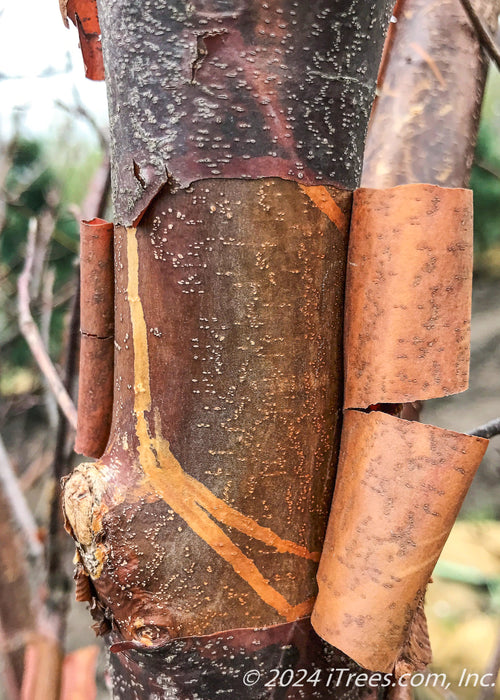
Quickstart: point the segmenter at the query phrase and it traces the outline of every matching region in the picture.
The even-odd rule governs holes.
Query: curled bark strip
[[[81,222],[81,324],[80,379],[78,405],[78,421],[75,451],[93,457],[100,457],[104,451],[109,435],[112,414],[114,334],[113,225],[101,219]]]
[[[74,451],[89,457],[99,457],[103,454],[109,437],[112,417],[113,383],[113,365],[114,343],[113,338],[97,338],[83,334],[81,338],[77,430]]]
[[[472,194],[470,190],[446,189],[429,185],[407,185],[385,190],[360,189],[355,193],[349,246],[346,291],[345,351],[346,357],[345,408],[363,408],[376,403],[402,403],[448,395],[466,390],[468,385],[472,263]]]
[[[113,224],[97,218],[87,221],[82,221],[80,228],[81,298],[80,306],[81,312],[81,329],[82,333],[100,338],[108,338],[113,336],[114,322],[113,231]]]
[[[319,594],[312,615],[312,623],[318,634],[368,669],[392,673],[406,644],[411,624],[434,566],[448,536],[461,504],[488,444],[486,440],[396,418],[381,412],[367,413],[349,410],[345,415],[339,467],[330,520],[318,573]]]
[[[99,81],[104,80],[104,68],[100,35],[100,31],[96,0],[60,0],[60,4],[61,12],[65,25],[68,26],[68,16],[78,29],[80,43],[85,69],[85,74],[88,79]]]
[[[309,2],[278,0],[268,3],[257,0],[214,0],[189,2],[174,0],[166,3],[120,0],[99,5],[106,64],[113,67],[107,78],[111,136],[114,149],[112,180],[117,223],[134,226],[154,196],[166,182],[175,189],[205,178],[248,178],[279,177],[309,185],[323,184],[353,189],[359,184],[364,138],[374,93],[377,71],[392,0],[313,0]],[[147,71],[129,70],[132,65],[148,66]]]

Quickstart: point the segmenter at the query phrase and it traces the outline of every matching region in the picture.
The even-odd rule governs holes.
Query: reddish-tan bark
[[[423,596],[427,583],[489,441],[414,422],[405,421],[378,411],[367,413],[348,409],[345,414],[338,476],[332,507],[333,516],[329,524],[318,574],[319,592],[311,622],[323,638],[340,647],[365,668],[385,672],[393,672],[407,642],[412,621]]]
[[[463,392],[468,388],[472,276],[472,191],[463,189],[447,189],[429,185],[406,185],[386,190],[360,189],[355,194],[350,236],[346,290],[345,356],[346,372],[344,408],[365,408],[376,403],[404,403]]]
[[[113,397],[114,313],[113,238],[113,225],[101,219],[81,222],[80,264],[81,290],[80,313],[81,323],[80,378],[78,404],[78,419],[75,451],[90,457],[100,457],[103,453],[109,437]]]

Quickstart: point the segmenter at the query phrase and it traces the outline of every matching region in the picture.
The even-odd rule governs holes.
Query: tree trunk
[[[481,46],[478,37],[459,0],[445,0],[435,3],[424,0],[398,0],[394,12],[397,22],[392,23],[379,77],[379,83],[367,140],[362,180],[362,186],[384,188],[403,184],[424,182],[445,187],[467,187],[473,160],[488,64],[488,58]],[[500,9],[500,2],[496,0],[476,0],[473,6],[494,33]]]
[[[364,140],[390,1],[280,3],[207,1],[145,4],[101,1],[99,7],[111,123],[115,225],[115,341],[113,419],[107,450],[97,463],[78,466],[65,485],[64,503],[69,526],[79,551],[79,596],[88,594],[101,632],[110,630],[114,692],[116,698],[173,697],[332,697],[356,697],[375,696],[373,685],[360,688],[328,675],[329,669],[361,669],[314,634],[308,620],[317,589],[315,577],[331,501],[339,438],[342,385],[342,326],[346,252],[352,190],[358,185]],[[302,668],[319,673],[308,681],[278,675]]]

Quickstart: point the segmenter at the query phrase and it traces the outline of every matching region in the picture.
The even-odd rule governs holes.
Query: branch
[[[496,645],[487,667],[486,674],[490,674],[491,682],[490,687],[484,686],[479,693],[477,700],[491,700],[495,697],[496,689],[495,687],[497,678],[500,670],[500,634],[497,640]]]
[[[74,106],[68,105],[59,100],[55,100],[55,105],[67,113],[74,117],[79,117],[86,121],[94,131],[98,139],[101,148],[103,152],[107,152],[109,148],[108,137],[106,133],[98,124],[95,118],[86,108],[81,101],[77,92],[74,96],[76,104]]]
[[[500,418],[496,418],[483,425],[476,428],[472,431],[467,434],[488,439],[500,434]]]
[[[9,504],[16,523],[23,535],[27,545],[30,554],[35,560],[42,556],[43,548],[37,536],[37,527],[32,514],[27,504],[16,475],[13,469],[7,451],[0,435],[0,482],[4,496]]]
[[[45,348],[39,331],[32,317],[30,310],[30,300],[29,289],[35,249],[35,241],[36,223],[33,219],[29,229],[25,264],[22,272],[18,280],[18,309],[20,329],[27,342],[34,357],[42,373],[45,377],[61,409],[67,418],[71,426],[76,429],[77,419],[76,409],[61,380]]]
[[[471,23],[476,31],[480,42],[499,70],[500,70],[500,51],[490,33],[485,23],[475,10],[470,0],[460,0],[461,3]]]

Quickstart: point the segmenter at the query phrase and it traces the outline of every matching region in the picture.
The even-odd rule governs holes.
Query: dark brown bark
[[[372,104],[374,83],[391,2],[358,0],[298,2],[283,0],[268,3],[261,0],[196,0],[187,4],[180,0],[163,3],[111,2],[103,0],[98,3],[106,70],[112,143],[112,180],[116,222],[129,226],[138,219],[153,196],[167,181],[173,190],[204,178],[238,178],[279,177],[308,184],[326,184],[352,189],[358,186],[367,121]]]
[[[99,462],[78,467],[65,485],[65,510],[80,553],[79,590],[90,594],[101,631],[111,624],[114,643],[113,669],[115,697],[197,697],[191,682],[204,658],[212,660],[204,698],[222,688],[240,697],[331,697],[331,688],[257,690],[259,696],[227,681],[235,665],[230,652],[212,657],[210,635],[240,628],[234,652],[242,662],[252,664],[255,635],[268,650],[257,655],[260,669],[288,668],[290,647],[296,664],[309,652],[318,667],[342,665],[345,659],[314,636],[308,619],[316,591],[315,575],[331,499],[338,444],[342,378],[341,344],[346,237],[350,214],[351,189],[358,185],[362,147],[390,2],[360,2],[234,2],[99,3],[111,118],[114,206],[117,226],[115,245],[115,390],[111,441]],[[170,640],[187,637],[192,654],[180,654],[186,643]],[[350,688],[347,698],[376,692]],[[272,645],[265,628],[275,629]],[[179,670],[170,659],[179,652]]]

